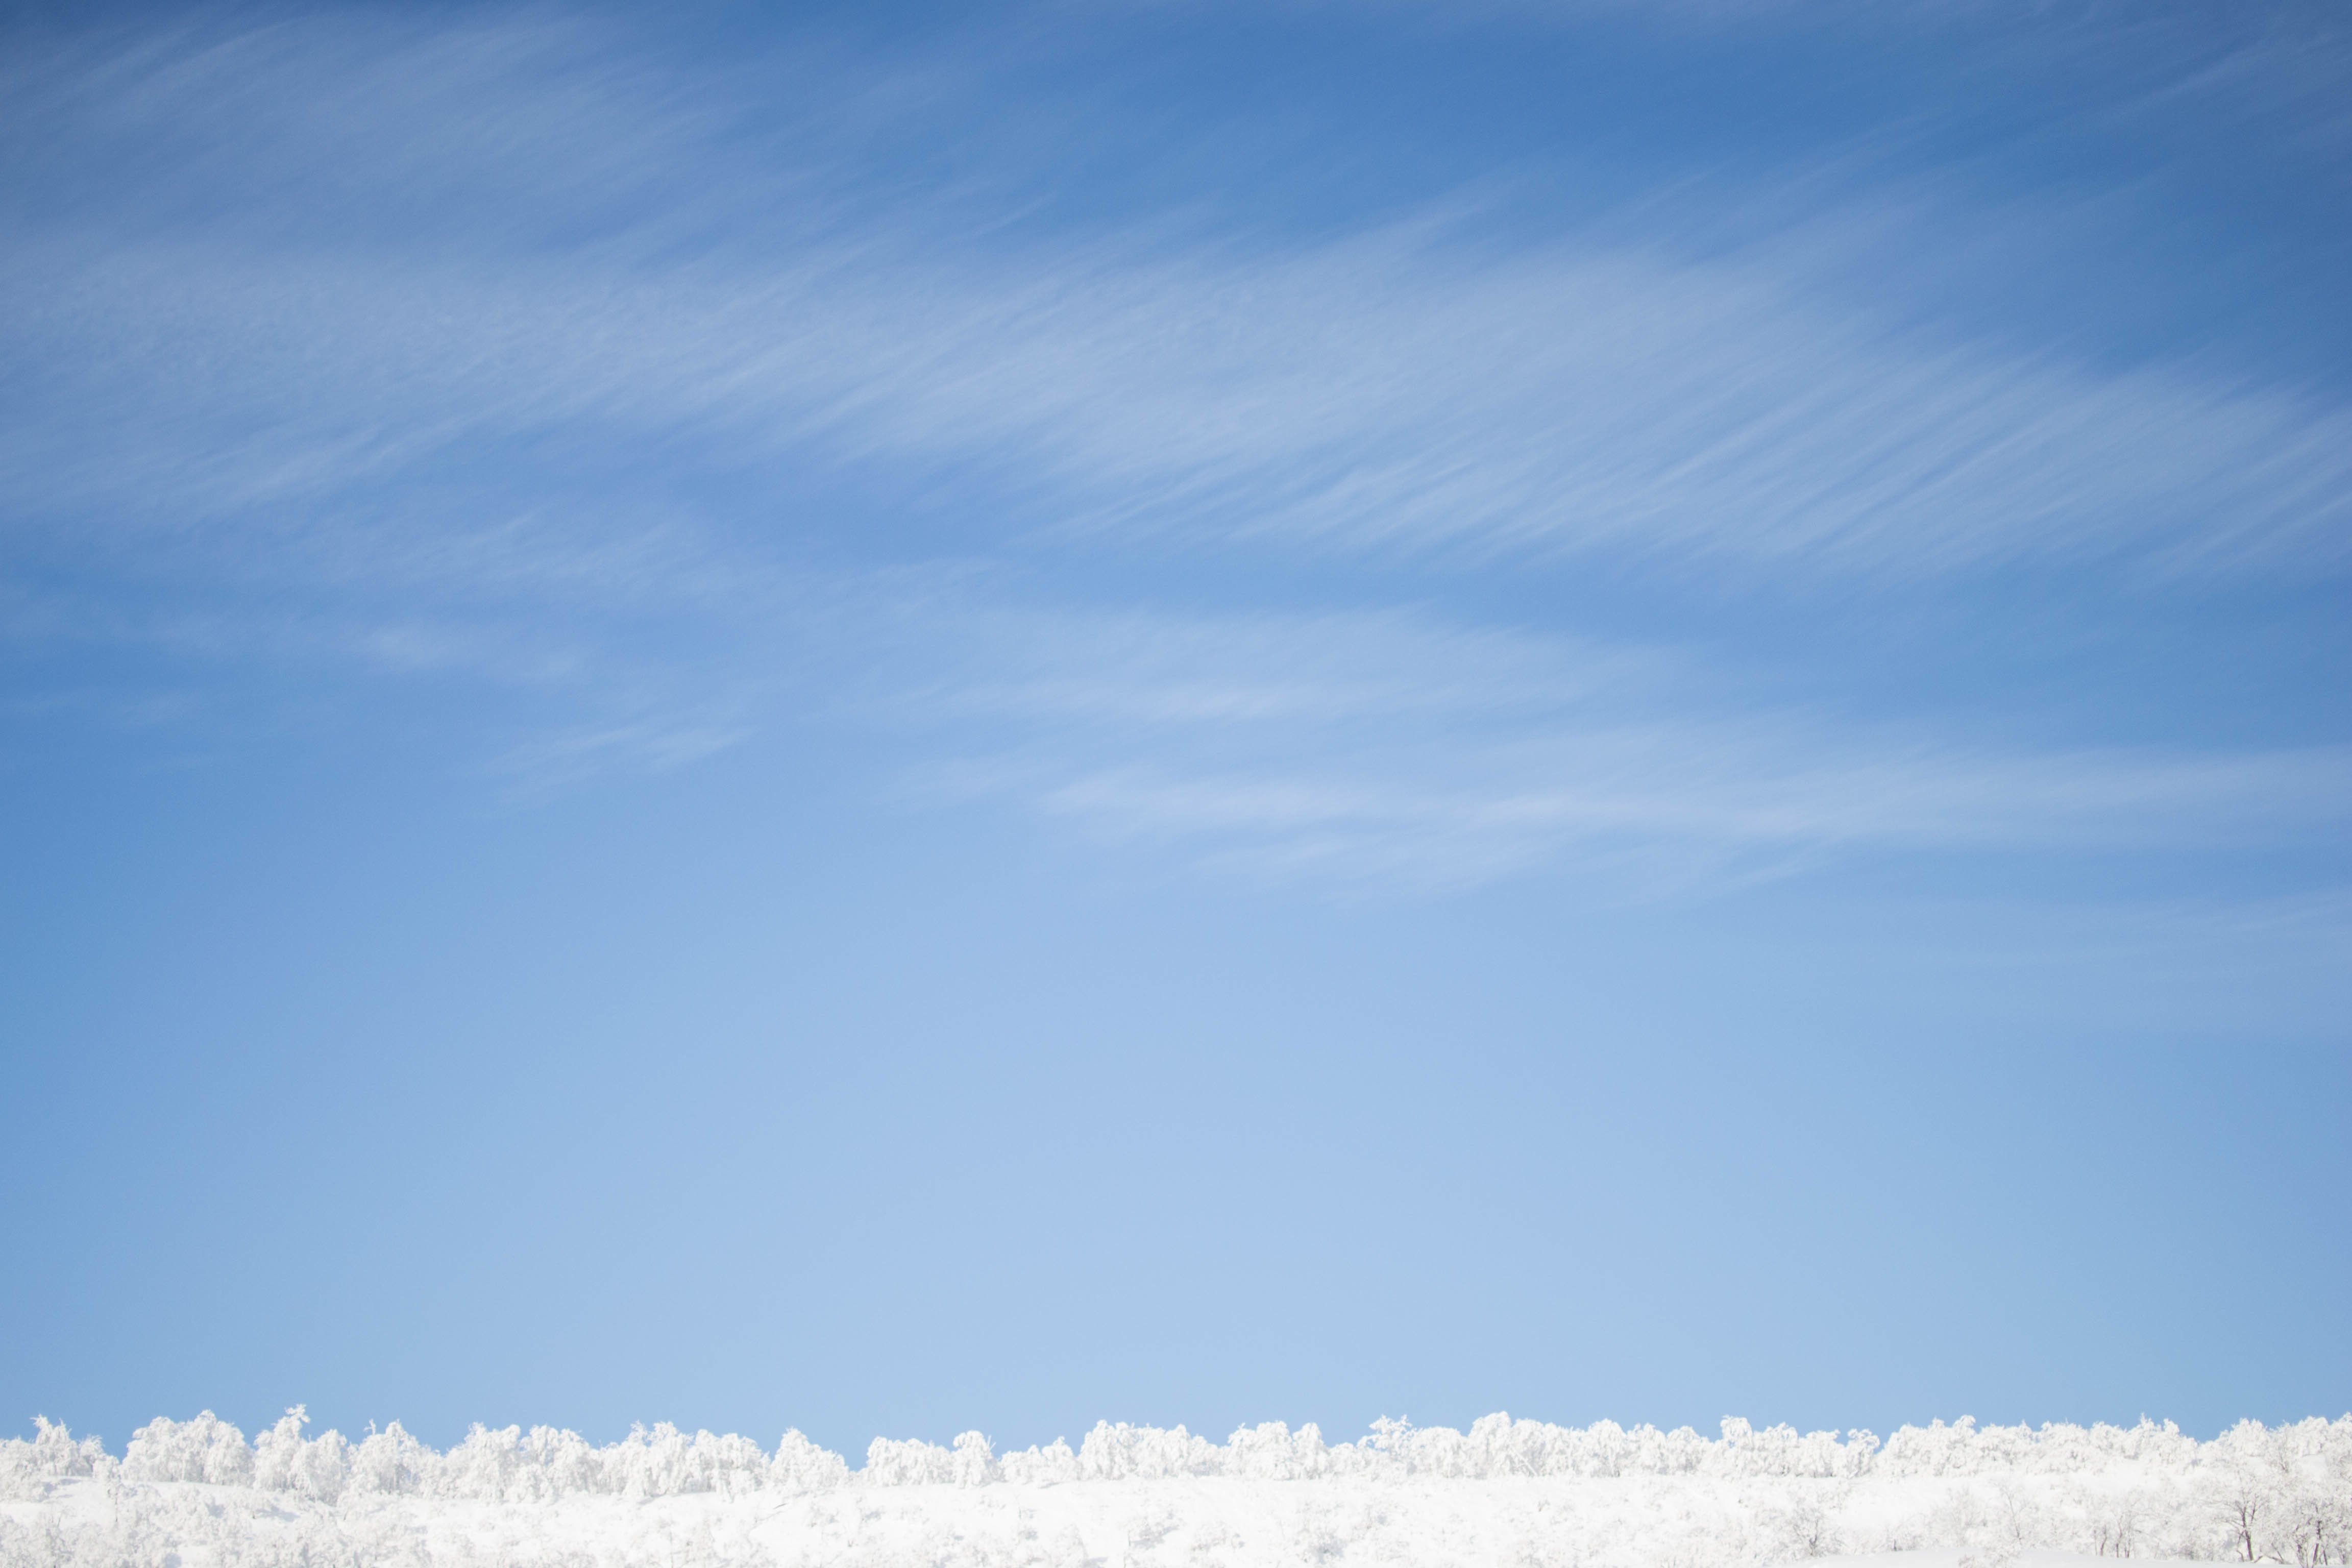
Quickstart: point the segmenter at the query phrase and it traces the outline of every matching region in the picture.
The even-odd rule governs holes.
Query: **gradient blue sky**
[[[977,1427],[1024,1446],[1097,1420],[1460,1423],[1494,1408],[1561,1422],[2178,1420],[2195,1431],[2352,1406],[2352,20],[2332,5],[1168,4],[1012,7],[17,9],[0,35],[0,1426],[43,1413],[119,1442],[153,1414],[402,1422],[441,1443],[478,1418],[618,1434],[634,1419],[863,1444]]]

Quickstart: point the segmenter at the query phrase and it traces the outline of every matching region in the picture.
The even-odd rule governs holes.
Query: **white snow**
[[[352,1443],[334,1432],[306,1439],[299,1408],[253,1442],[210,1414],[142,1427],[120,1458],[44,1421],[32,1440],[0,1440],[0,1564],[212,1565],[523,1563],[589,1568],[925,1564],[972,1568],[1250,1568],[1280,1564],[1494,1564],[1517,1568],[1695,1568],[1837,1556],[1903,1568],[2051,1568],[2084,1556],[2345,1563],[2352,1536],[2352,1416],[2266,1428],[2251,1422],[2202,1444],[2165,1426],[1903,1428],[1887,1439],[1724,1422],[1720,1438],[1602,1422],[1580,1430],[1489,1415],[1465,1432],[1383,1422],[1360,1441],[1327,1447],[1314,1426],[1257,1426],[1217,1444],[1179,1429],[1099,1425],[1082,1441],[997,1455],[978,1432],[939,1445],[877,1438],[860,1468],[791,1431],[771,1453],[749,1439],[658,1426],[600,1448],[566,1431],[479,1428],[444,1455],[393,1426]]]

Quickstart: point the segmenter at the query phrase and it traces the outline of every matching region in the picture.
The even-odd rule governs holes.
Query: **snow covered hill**
[[[590,1568],[934,1564],[972,1568],[1249,1568],[1280,1563],[1686,1568],[1897,1552],[1905,1568],[2053,1564],[2061,1555],[2345,1563],[2352,1542],[2352,1416],[2267,1428],[2251,1422],[2202,1444],[2166,1426],[1903,1428],[1887,1439],[1724,1422],[1720,1438],[1602,1423],[1580,1430],[1489,1415],[1464,1432],[1382,1421],[1362,1440],[1328,1447],[1313,1426],[1257,1426],[1216,1444],[1184,1431],[1100,1424],[1075,1451],[1065,1443],[1000,1455],[976,1432],[948,1447],[877,1438],[859,1470],[793,1431],[770,1453],[749,1439],[657,1427],[600,1448],[567,1431],[478,1428],[444,1455],[393,1426],[352,1443],[334,1432],[306,1439],[299,1409],[254,1441],[209,1415],[142,1427],[120,1458],[44,1421],[32,1440],[0,1441],[0,1563],[210,1568],[213,1564],[559,1564]]]

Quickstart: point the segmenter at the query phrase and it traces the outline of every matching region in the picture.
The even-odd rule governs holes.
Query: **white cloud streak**
[[[2093,558],[2340,566],[2352,521],[2352,414],[2286,389],[2219,383],[2185,366],[2121,373],[1899,330],[1837,302],[1832,280],[1760,251],[1700,261],[1677,254],[1675,234],[1484,246],[1441,219],[1275,247],[1111,234],[950,237],[906,217],[869,215],[846,229],[830,204],[812,199],[798,224],[761,213],[759,242],[661,252],[655,228],[633,240],[560,248],[475,242],[445,251],[285,233],[276,218],[146,234],[104,219],[17,237],[5,254],[5,345],[20,385],[0,490],[15,512],[194,523],[404,482],[457,483],[482,443],[526,444],[538,482],[561,487],[582,449],[635,443],[672,470],[760,470],[789,487],[812,471],[979,488],[1032,527],[1278,541],[1319,551],[1535,555],[1596,551],[1685,565],[1919,575],[2000,562]],[[480,58],[428,38],[397,68],[313,62],[349,74],[347,120],[425,110],[446,117],[427,143],[451,155],[482,96],[504,105],[491,160],[541,157],[554,127],[583,127],[592,165],[638,138],[677,141],[677,125],[584,114],[579,74],[509,40]],[[415,141],[387,126],[389,151],[349,178],[404,192],[417,180]],[[204,141],[205,98],[159,107],[153,133]],[[725,207],[724,180],[691,203]]]
[[[378,258],[239,255],[173,242],[16,269],[11,349],[21,364],[53,367],[43,405],[13,437],[8,492],[20,511],[99,507],[185,521],[436,473],[465,442],[556,437],[689,443],[668,461],[979,473],[1027,517],[1076,529],[1273,538],[1338,551],[1616,552],[1644,559],[1765,562],[1912,576],[1990,562],[2114,555],[2340,565],[2352,517],[2352,416],[2283,392],[2215,386],[2177,371],[2110,374],[1879,333],[1766,275],[1622,251],[1476,258],[1425,236],[1382,233],[1271,259],[1202,253],[1167,262],[1101,244],[946,268],[901,255],[824,249],[757,267],[702,262],[663,274],[488,260],[440,275]]]
[[[975,675],[929,687],[905,715],[967,749],[929,774],[929,788],[1009,797],[1110,841],[1171,846],[1203,862],[1255,874],[1451,886],[1546,869],[1570,872],[1612,894],[1724,887],[1858,854],[2234,852],[2291,845],[2352,826],[2352,749],[2324,747],[2221,755],[2152,748],[2036,748],[1957,740],[1795,708],[1772,708],[1686,661],[1653,653],[1448,626],[1402,614],[1180,620],[1156,616],[1009,618],[998,613],[969,622],[950,663]]]
[[[395,668],[474,667],[626,687],[625,700],[509,753],[516,777],[567,777],[614,759],[676,767],[739,742],[793,618],[931,747],[933,780],[1017,796],[1047,815],[1250,868],[1461,882],[1548,867],[1633,867],[1647,884],[1764,874],[1844,850],[2232,844],[2341,831],[2352,766],[2340,749],[2226,755],[1964,743],[1715,693],[1655,653],[1467,629],[1414,615],[1042,615],[957,604],[921,618],[815,608],[830,591],[772,567],[780,541],[819,540],[854,558],[1115,548],[1143,534],[1319,556],[1515,563],[1585,553],[1723,581],[1916,579],[2022,563],[2304,574],[2341,570],[2352,526],[2352,413],[2303,391],[2217,379],[2185,362],[2126,372],[1894,323],[1840,297],[1835,221],[1810,225],[1805,245],[1698,254],[1672,219],[1515,244],[1480,236],[1477,205],[1320,237],[967,225],[937,214],[844,201],[860,169],[819,137],[789,156],[723,134],[741,115],[572,29],[379,32],[323,24],[47,60],[15,137],[139,164],[142,191],[220,179],[293,126],[334,153],[260,160],[259,195],[225,192],[217,213],[33,203],[0,246],[0,495],[13,552],[92,576],[268,589],[284,635]],[[689,692],[612,675],[631,657],[608,626],[503,617],[509,601],[706,617],[720,628]],[[227,646],[231,626],[179,611],[95,616]],[[831,485],[878,500],[853,524],[813,499]],[[726,518],[674,498],[722,481],[735,489]],[[887,95],[887,83],[811,84],[824,102]],[[445,197],[475,216],[449,233],[425,221]]]

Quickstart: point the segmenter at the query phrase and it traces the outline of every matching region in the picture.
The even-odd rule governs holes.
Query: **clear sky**
[[[601,1440],[656,1419],[758,1436],[1074,1438],[1095,1421],[1459,1424],[1494,1408],[1559,1422],[2178,1420],[2190,1429],[2352,1409],[2352,23],[2342,5],[1070,1],[1022,6],[22,8],[0,30],[0,1430],[43,1414],[119,1443],[152,1415],[402,1422],[438,1444],[477,1421],[566,1424]]]

